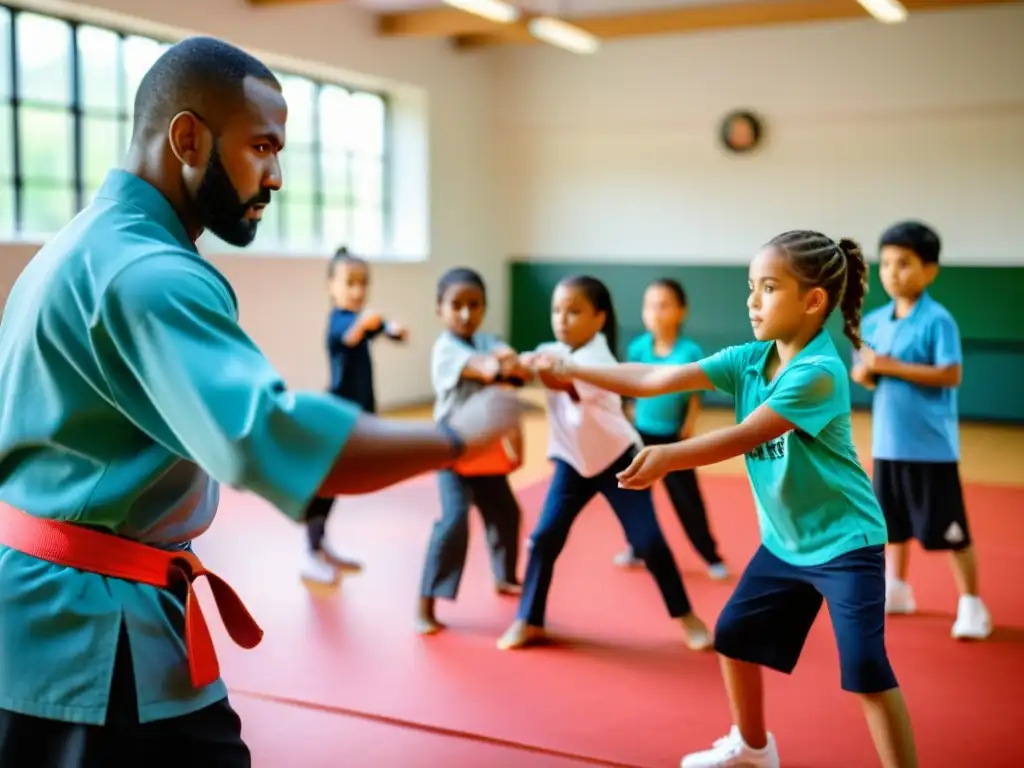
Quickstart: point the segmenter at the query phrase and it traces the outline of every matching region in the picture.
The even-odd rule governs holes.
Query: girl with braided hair
[[[683,757],[682,768],[778,768],[778,748],[765,723],[761,667],[792,673],[823,601],[827,603],[839,653],[842,687],[860,697],[881,762],[886,768],[916,768],[917,760],[910,720],[884,645],[886,523],[852,442],[848,373],[824,324],[837,307],[844,318],[844,334],[859,348],[859,327],[868,271],[859,246],[850,239],[836,241],[815,231],[793,231],[777,236],[758,252],[750,264],[748,308],[755,341],[725,349],[699,362],[676,366],[632,364],[598,367],[551,360],[534,361],[550,377],[564,381],[581,381],[625,396],[645,397],[680,391],[717,390],[734,396],[737,425],[678,443],[645,448],[617,478],[622,488],[646,489],[668,473],[744,455],[755,499],[762,541],[716,623],[715,638],[734,721],[731,731],[708,750]]]

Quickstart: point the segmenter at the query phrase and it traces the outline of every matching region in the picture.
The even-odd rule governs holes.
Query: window
[[[0,240],[16,237],[42,238],[54,234],[93,198],[110,169],[121,164],[131,138],[133,97],[144,74],[169,45],[163,41],[0,5]],[[383,96],[277,71],[289,108],[287,147],[280,157],[285,184],[265,213],[254,247],[262,251],[325,252],[344,244],[356,252],[373,255],[383,251],[387,226],[388,103]]]

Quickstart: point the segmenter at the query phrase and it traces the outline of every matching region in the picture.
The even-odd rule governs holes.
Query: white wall
[[[811,226],[873,242],[881,228],[895,217],[914,215],[934,220],[944,233],[950,261],[978,258],[994,263],[1024,263],[1024,44],[1024,7],[918,16],[907,27],[885,28],[871,22],[619,42],[588,59],[540,47],[470,55],[453,53],[446,41],[383,41],[373,34],[371,17],[344,3],[293,5],[256,11],[241,0],[92,0],[108,10],[224,37],[243,45],[418,87],[429,104],[429,257],[428,262],[375,265],[373,302],[383,313],[411,324],[415,339],[405,348],[377,345],[378,398],[384,406],[428,398],[427,355],[436,330],[432,283],[445,267],[468,262],[483,271],[491,290],[490,327],[502,331],[506,321],[505,256],[718,260],[739,260],[781,228]],[[327,377],[321,342],[326,311],[323,260],[217,255],[211,258],[233,281],[242,305],[242,322],[293,386],[321,388]],[[726,158],[714,143],[717,117],[737,105],[762,111],[771,133],[763,153],[749,158]],[[33,245],[0,245],[0,300],[33,252]]]
[[[1024,7],[1018,5],[979,11],[915,15],[906,26],[887,27],[871,21],[665,38],[609,44],[594,58],[576,57],[540,47],[507,51],[500,60],[500,120],[508,209],[505,234],[512,254],[543,258],[741,261],[771,236],[789,228],[818,228],[836,237],[854,235],[871,251],[882,228],[899,217],[918,216],[934,222],[944,236],[949,262],[1024,263]],[[716,144],[717,121],[727,110],[751,107],[767,120],[768,142],[756,156],[728,157]]]
[[[438,275],[448,266],[469,264],[483,272],[492,296],[488,325],[501,331],[505,324],[504,249],[499,239],[493,145],[493,76],[487,56],[466,60],[442,40],[384,41],[374,35],[372,15],[346,3],[318,3],[254,9],[243,0],[92,0],[91,6],[195,33],[213,34],[246,47],[365,74],[389,87],[395,83],[419,89],[401,104],[407,113],[426,100],[429,143],[429,240],[425,263],[385,263],[374,266],[371,302],[386,316],[409,324],[414,336],[403,348],[383,342],[376,348],[378,397],[383,407],[429,398],[428,353],[437,331],[433,286]],[[325,290],[325,259],[215,254],[210,259],[228,275],[240,299],[242,323],[293,387],[324,388],[327,375],[323,338],[328,307]],[[0,301],[36,246],[0,244]],[[51,0],[27,0],[32,4],[47,4]],[[142,33],[159,34],[143,24]]]

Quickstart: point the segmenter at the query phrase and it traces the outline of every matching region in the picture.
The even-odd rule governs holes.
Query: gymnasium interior
[[[877,273],[877,238],[894,221],[917,217],[935,226],[943,238],[942,269],[930,293],[955,316],[962,336],[961,469],[985,598],[996,628],[985,642],[959,643],[949,638],[957,594],[946,557],[913,551],[912,574],[919,611],[887,622],[887,645],[912,714],[922,767],[1015,768],[1024,764],[1020,688],[1024,675],[1024,598],[1020,590],[1024,544],[1024,47],[1024,2],[1001,0],[527,0],[506,4],[401,0],[0,0],[0,302],[37,249],[86,204],[128,147],[133,92],[164,47],[191,34],[216,35],[257,55],[279,76],[290,108],[283,189],[268,208],[255,243],[243,251],[204,235],[199,249],[230,281],[239,299],[242,325],[293,389],[324,390],[328,375],[324,345],[328,258],[343,244],[370,262],[370,306],[411,330],[407,342],[373,347],[377,401],[389,418],[431,419],[430,348],[440,332],[434,284],[446,269],[468,265],[484,276],[489,294],[485,327],[523,352],[551,339],[550,296],[558,281],[571,274],[594,274],[611,288],[623,343],[640,334],[643,287],[660,276],[678,279],[690,298],[685,331],[708,353],[749,340],[747,265],[754,251],[779,232],[804,227],[860,241],[872,267],[867,309],[887,301]],[[438,607],[448,631],[424,638],[412,630],[422,560],[439,504],[436,479],[429,473],[376,494],[339,499],[327,535],[366,567],[329,588],[311,588],[298,578],[304,530],[257,497],[226,490],[217,520],[195,551],[239,592],[267,634],[257,649],[240,650],[212,618],[223,675],[259,768],[664,768],[728,730],[728,708],[715,655],[686,651],[645,574],[613,566],[623,532],[602,499],[580,516],[558,565],[548,611],[553,643],[523,652],[500,652],[494,642],[515,616],[516,600],[494,594],[480,519],[472,516],[469,561],[458,600]],[[792,768],[864,768],[878,764],[858,702],[840,690],[836,648],[827,615],[821,612],[795,673],[766,677],[769,725]],[[737,574],[760,542],[742,458],[698,470],[710,519],[726,558]],[[524,513],[524,548],[550,479],[543,394],[526,389],[525,463],[511,478]],[[694,604],[713,622],[737,580],[710,581],[658,486],[657,512]],[[864,467],[871,468],[871,392],[851,384],[855,441]],[[709,394],[697,430],[704,433],[734,422],[731,399]],[[749,145],[734,144],[728,127],[736,118],[750,121]],[[847,361],[852,350],[832,321],[828,327]]]

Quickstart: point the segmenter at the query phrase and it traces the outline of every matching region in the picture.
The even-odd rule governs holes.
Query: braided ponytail
[[[862,308],[867,288],[867,265],[859,245],[851,239],[843,238],[837,243],[822,233],[805,230],[797,230],[784,233],[772,239],[769,244],[779,248],[789,256],[791,270],[798,281],[805,287],[821,287],[827,292],[828,302],[825,312],[825,319],[838,307],[844,318],[844,333],[858,350],[861,346],[860,329]]]
[[[837,243],[845,258],[847,275],[846,284],[840,303],[840,308],[844,321],[843,332],[852,343],[855,349],[860,349],[862,345],[860,330],[863,304],[867,292],[868,272],[866,261],[859,245],[851,239],[843,238]]]

